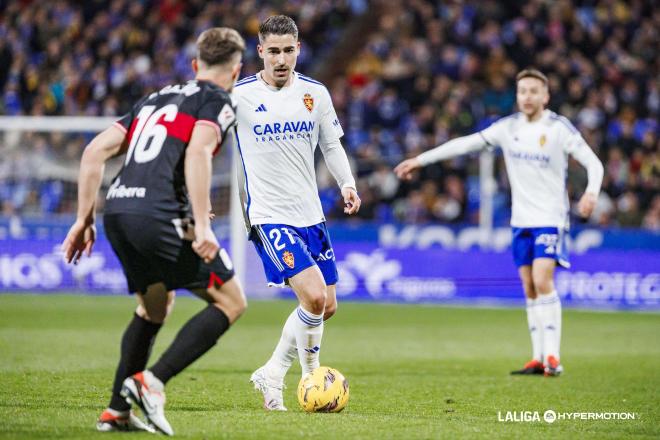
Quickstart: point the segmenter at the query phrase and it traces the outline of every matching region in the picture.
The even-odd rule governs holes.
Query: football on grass
[[[347,404],[349,399],[349,386],[348,381],[338,370],[328,367],[322,366],[303,376],[299,383],[297,393],[300,406],[307,412],[339,412],[343,410]]]

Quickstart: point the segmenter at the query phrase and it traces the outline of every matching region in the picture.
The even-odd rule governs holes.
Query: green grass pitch
[[[258,395],[247,382],[251,372],[268,358],[294,302],[265,302],[253,301],[245,315],[206,356],[169,383],[166,413],[178,438],[280,439],[303,438],[327,439],[546,438],[660,438],[660,315],[643,313],[602,313],[568,310],[564,312],[562,358],[566,372],[558,378],[508,376],[509,369],[520,367],[530,354],[525,315],[523,309],[483,309],[361,304],[341,304],[337,315],[326,325],[321,362],[338,369],[349,378],[351,397],[347,410],[338,414],[305,414],[299,409],[295,396],[300,370],[297,364],[288,375],[285,397],[288,413],[265,413]],[[149,438],[151,434],[97,434],[94,421],[107,403],[121,335],[135,305],[129,296],[105,297],[54,295],[4,295],[0,295],[0,438]],[[546,408],[561,412],[635,412],[635,420],[559,420],[554,423],[497,421],[508,411],[540,411],[541,417]],[[153,358],[161,353],[184,321],[203,307],[202,301],[181,296],[155,347]]]

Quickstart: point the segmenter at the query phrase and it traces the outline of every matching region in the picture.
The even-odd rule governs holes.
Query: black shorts
[[[191,289],[205,289],[214,284],[221,284],[231,279],[234,275],[232,262],[223,248],[213,261],[207,264],[192,250],[192,224],[180,219],[169,220],[136,214],[108,214],[104,216],[105,233],[121,263],[128,282],[129,293],[144,292],[148,286],[162,281],[169,290],[180,288]]]

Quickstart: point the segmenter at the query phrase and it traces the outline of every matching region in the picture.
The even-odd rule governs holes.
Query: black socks
[[[155,338],[162,325],[153,323],[144,319],[135,314],[125,331],[122,338],[121,345],[121,357],[116,372],[112,393],[111,401],[109,407],[118,411],[126,411],[130,409],[130,405],[119,394],[124,380],[130,376],[145,369]]]
[[[153,374],[157,378],[164,384],[170,379],[191,364],[214,346],[219,338],[229,327],[230,323],[225,313],[213,305],[210,305],[193,317],[183,326],[170,346],[163,354],[156,364],[149,369]]]

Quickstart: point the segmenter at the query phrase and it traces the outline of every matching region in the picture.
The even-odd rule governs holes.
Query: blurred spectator
[[[277,12],[264,0],[209,2],[201,0],[148,0],[133,2],[123,0],[78,2],[69,0],[50,2],[11,0],[2,3],[0,18],[0,88],[3,92],[5,114],[61,114],[102,115],[111,112],[115,115],[125,112],[134,100],[168,83],[187,80],[191,74],[190,61],[194,55],[194,42],[198,34],[207,27],[224,25],[236,27],[254,46],[259,23],[266,14]],[[332,8],[325,2],[307,0],[288,5],[279,12],[291,14],[298,22],[304,42],[298,69],[304,71],[315,57],[320,56],[339,39],[342,27],[352,14],[347,2],[339,2]],[[254,65],[255,49],[251,46],[248,61]]]
[[[451,138],[483,129],[498,118],[515,111],[515,72],[531,65],[542,69],[549,77],[551,94],[550,108],[570,117],[605,164],[606,174],[598,208],[588,222],[604,225],[637,226],[654,225],[654,215],[648,212],[659,190],[658,145],[660,98],[660,75],[656,49],[660,26],[660,16],[652,1],[614,2],[607,1],[579,2],[529,0],[522,2],[481,2],[473,1],[442,3],[425,0],[391,1],[360,54],[349,62],[347,83],[351,90],[346,106],[337,108],[341,118],[346,115],[352,132],[374,131],[374,125],[387,130],[393,140],[404,147],[400,149],[402,156],[412,156]],[[429,222],[476,221],[479,197],[466,198],[464,186],[478,170],[478,162],[464,158],[438,165],[421,173],[420,180],[400,187],[392,206],[397,220],[408,222]],[[363,101],[367,89],[379,113],[381,103],[406,102],[400,124],[391,123],[393,118],[369,118],[369,101]],[[496,196],[495,224],[507,223],[510,212],[506,202],[508,185],[500,170],[498,181],[501,193]],[[581,169],[571,163],[569,195],[575,202],[584,189],[585,180]],[[389,161],[396,159],[397,149],[377,143],[373,146]],[[358,102],[363,110],[361,118],[352,117],[352,110]],[[411,59],[416,67],[413,77],[408,78],[407,62]],[[354,79],[356,70],[363,73],[358,82]],[[399,73],[393,82],[392,71]]]
[[[591,223],[602,226],[611,226],[612,218],[613,214],[615,213],[616,207],[612,200],[606,191],[601,191],[596,206],[589,219]]]
[[[629,227],[639,227],[643,216],[639,210],[639,203],[637,195],[631,191],[627,191],[621,195],[617,201],[617,222],[620,226]]]
[[[292,15],[299,25],[303,46],[297,69],[306,73],[342,36],[342,29],[355,11],[366,12],[361,1],[320,2],[305,0],[288,4],[278,11],[265,0],[227,0],[220,2],[208,2],[204,0],[145,0],[137,2],[122,0],[80,2],[69,0],[46,2],[10,0],[0,4],[0,113],[7,115],[67,115],[118,116],[130,110],[130,106],[141,97],[169,83],[186,81],[193,75],[190,63],[195,54],[195,40],[200,32],[211,26],[229,26],[237,28],[251,44],[246,54],[244,76],[252,74],[259,66],[256,50],[258,25],[268,15],[279,12]],[[28,133],[11,140],[14,135],[0,135],[0,204],[5,215],[14,214],[31,215],[53,213],[73,213],[77,162],[88,139],[79,136],[57,133],[35,135]],[[396,127],[403,113],[397,101],[382,107],[384,118],[391,118],[390,123]]]
[[[642,227],[655,231],[660,231],[660,195],[656,195],[653,199],[650,205],[650,208],[644,217]]]

